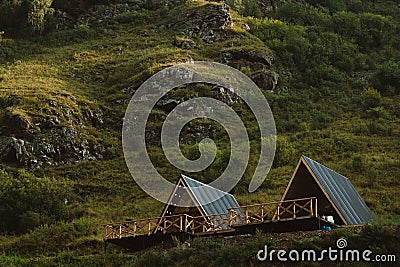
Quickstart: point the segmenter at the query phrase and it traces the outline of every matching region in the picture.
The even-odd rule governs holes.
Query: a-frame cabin
[[[333,216],[335,224],[340,225],[351,225],[372,222],[372,213],[356,190],[350,182],[348,178],[309,158],[303,155],[299,161],[290,181],[282,197],[282,201],[287,200],[309,197],[317,197],[318,201],[318,210],[319,216]]]
[[[182,174],[177,184],[170,196],[170,197],[161,214],[161,221],[166,216],[185,214],[195,217],[203,217],[205,221],[209,221],[212,215],[221,214],[221,219],[227,219],[228,209],[238,207],[238,203],[233,195],[193,179]]]

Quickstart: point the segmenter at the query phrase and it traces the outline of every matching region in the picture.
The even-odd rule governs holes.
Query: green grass
[[[189,264],[202,263],[213,255],[212,265],[222,264],[223,259],[238,260],[237,265],[257,264],[253,254],[266,242],[277,243],[268,234],[250,238],[242,238],[227,245],[221,240],[194,240],[190,248],[181,245],[168,250],[158,248],[134,254],[127,254],[114,247],[108,255],[102,252],[102,224],[132,218],[156,217],[160,214],[163,204],[151,198],[136,185],[127,168],[123,158],[121,142],[121,124],[127,104],[134,90],[150,76],[165,67],[184,62],[190,58],[197,60],[220,61],[221,53],[236,50],[254,51],[277,58],[270,70],[280,72],[279,93],[265,93],[274,114],[284,159],[274,165],[260,189],[250,194],[247,189],[256,162],[259,145],[253,139],[251,163],[242,180],[232,192],[242,205],[280,200],[300,156],[306,155],[348,177],[371,209],[377,222],[384,225],[399,225],[400,204],[398,195],[400,171],[399,165],[400,129],[398,121],[400,102],[399,95],[382,95],[379,110],[364,106],[361,95],[366,84],[352,77],[345,67],[325,60],[305,63],[318,42],[312,42],[312,31],[330,47],[339,35],[335,33],[323,34],[313,26],[296,25],[276,20],[256,20],[249,17],[245,18],[232,11],[234,23],[227,31],[227,36],[224,40],[210,44],[205,43],[197,37],[191,38],[197,45],[193,50],[183,50],[172,45],[175,35],[186,39],[177,28],[159,26],[182,21],[180,14],[194,12],[207,15],[208,8],[218,4],[199,1],[169,9],[164,7],[154,11],[121,14],[115,19],[62,31],[55,31],[39,36],[0,40],[0,135],[8,117],[18,115],[35,124],[43,118],[58,118],[58,127],[65,126],[76,130],[80,139],[105,147],[104,160],[88,161],[31,169],[36,176],[72,180],[74,196],[70,207],[76,216],[70,220],[36,228],[27,233],[17,236],[0,236],[0,265],[15,266],[25,265],[118,266],[169,264],[175,258],[178,266],[188,260]],[[353,57],[345,51],[356,71],[374,71],[387,59],[399,60],[396,45],[398,38],[386,47],[365,52],[358,49]],[[216,166],[193,176],[204,181],[213,180],[227,161],[222,157],[228,153],[229,147],[222,136],[219,140],[221,158]],[[171,180],[178,180],[179,171],[171,168],[163,157],[160,147],[153,145],[148,148],[160,173],[174,175]],[[235,104],[233,108],[240,113],[248,126],[250,136],[258,136],[258,127],[254,127],[252,116],[244,106]],[[200,87],[176,91],[170,95],[186,97],[213,93],[208,86]],[[373,3],[370,10],[395,16],[394,21],[399,22],[398,16],[390,10],[386,2],[381,5]],[[344,230],[338,233],[354,237],[353,243],[364,241],[363,235],[374,236],[374,229],[369,232],[361,233]],[[101,109],[104,123],[98,126],[89,121],[86,114]],[[310,241],[297,241],[297,245],[313,243],[321,247],[331,244],[332,239],[317,239]],[[359,45],[354,40],[346,37],[343,49]],[[182,146],[183,150],[192,152],[196,141]],[[244,31],[240,25],[245,22],[251,26],[251,32]],[[36,132],[41,139],[52,139],[44,132]],[[160,118],[167,114],[161,109],[154,112]],[[149,127],[158,128],[160,121],[150,122]],[[16,167],[5,166],[7,171],[14,172]],[[242,71],[251,74],[253,69],[245,67]],[[332,51],[332,58],[342,51]]]
[[[0,263],[10,266],[57,266],[61,265],[66,266],[158,266],[164,265],[184,266],[219,266],[223,264],[230,266],[264,266],[266,262],[259,262],[255,254],[267,245],[269,251],[283,249],[287,251],[294,250],[300,251],[313,249],[318,253],[330,247],[336,248],[336,241],[340,238],[346,239],[348,244],[347,249],[363,251],[367,249],[372,251],[373,255],[382,254],[399,256],[398,251],[399,238],[397,234],[398,228],[367,225],[362,227],[338,229],[328,232],[321,232],[313,233],[307,232],[278,234],[264,233],[257,233],[253,237],[246,236],[231,238],[199,238],[188,240],[184,243],[177,241],[167,246],[159,246],[135,253],[125,252],[112,245],[108,246],[107,253],[101,250],[101,243],[97,242],[89,237],[83,238],[76,238],[68,245],[73,249],[79,249],[80,252],[68,251],[37,257],[10,256],[0,255]],[[345,262],[351,266],[364,266],[365,262]],[[282,262],[278,261],[275,254],[273,265],[282,266]],[[97,250],[96,254],[85,251],[89,247]],[[332,263],[325,257],[324,263]],[[300,263],[301,266],[308,266],[309,263]]]

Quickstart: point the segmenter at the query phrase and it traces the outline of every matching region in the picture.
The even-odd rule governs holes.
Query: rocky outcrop
[[[30,145],[27,145],[25,141],[21,139],[17,139],[13,137],[0,137],[0,162],[8,164],[27,165],[33,158]]]
[[[125,13],[137,13],[140,8],[139,4],[129,3],[120,3],[122,4],[108,5],[95,5],[89,9],[86,13],[80,16],[77,21],[77,25],[93,25],[101,22],[108,19],[114,19],[118,16]]]
[[[33,137],[31,141],[29,141],[19,138],[3,136],[0,136],[0,162],[10,165],[13,165],[25,167],[35,167],[45,165],[57,165],[63,163],[73,162],[83,160],[89,160],[102,159],[105,149],[100,145],[89,142],[86,138],[79,136],[78,132],[74,128],[62,127],[58,129],[53,129],[45,134],[41,134]]]
[[[66,12],[65,9],[59,9],[60,7],[55,6],[55,11],[49,28],[60,30],[75,28],[81,26],[81,25],[92,26],[107,20],[116,20],[122,22],[128,22],[134,19],[134,15],[139,13],[142,9],[153,10],[167,6],[172,8],[182,4],[186,1],[183,0],[139,0],[135,1],[131,1],[124,3],[109,4],[107,5],[96,4],[96,0],[91,4],[86,4],[80,7],[82,13],[73,15]],[[76,8],[74,13],[79,10]],[[72,10],[71,6],[68,10]]]
[[[97,143],[87,130],[93,127],[101,127],[103,124],[103,114],[101,110],[97,108],[91,108],[77,100],[73,95],[66,94],[61,96],[56,100],[53,99],[45,100],[42,108],[40,114],[31,114],[23,112],[23,110],[15,107],[15,103],[5,103],[0,107],[6,111],[0,121],[0,163],[24,167],[34,167],[46,164],[56,165],[62,163],[84,160],[102,159],[105,150],[103,145]]]
[[[272,91],[276,88],[278,81],[279,75],[275,72],[269,70],[275,59],[273,53],[267,49],[261,50],[254,50],[244,47],[240,47],[236,48],[230,48],[223,50],[220,54],[220,62],[229,65],[240,70],[247,68],[252,73],[246,73],[257,85],[259,87],[266,90]]]
[[[275,90],[278,83],[278,77],[279,77],[278,73],[272,71],[266,70],[258,72],[252,74],[250,78],[256,83],[258,87],[266,90],[273,91]]]
[[[94,25],[103,21],[107,19],[116,19],[119,15],[129,13],[137,13],[140,8],[139,3],[134,3],[125,3],[110,5],[95,5],[91,7],[84,13],[78,16],[69,14],[65,11],[56,8],[51,22],[49,28],[60,30],[75,28],[81,25],[85,25],[89,26]]]
[[[213,4],[209,4],[197,8],[179,18],[177,22],[167,25],[167,27],[175,29],[180,32],[182,36],[186,36],[191,39],[195,37],[199,37],[203,41],[207,43],[213,43],[223,39],[227,33],[226,31],[232,23],[232,17],[230,13],[230,9],[228,5],[224,4],[215,5]]]
[[[217,92],[216,97],[219,100],[229,104],[236,103],[243,103],[243,100],[235,93],[234,89],[230,88],[226,88],[218,86],[213,86],[215,87],[211,88]]]
[[[32,135],[34,132],[34,128],[31,122],[27,117],[23,116],[20,114],[11,114],[8,112],[6,112],[6,116],[3,120],[4,126],[2,127],[5,134],[10,134],[18,138],[21,138],[30,139]]]
[[[221,51],[220,58],[221,63],[227,64],[239,69],[245,66],[250,66],[253,68],[258,69],[267,68],[273,64],[275,58],[272,52],[268,50],[263,51],[251,49],[244,47],[236,47],[234,48],[229,48]]]

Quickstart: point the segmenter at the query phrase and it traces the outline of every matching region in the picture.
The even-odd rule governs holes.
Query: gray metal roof
[[[240,206],[236,200],[233,195],[203,183],[184,175],[182,175],[183,180],[187,187],[192,193],[198,203],[199,206],[207,216],[215,214],[224,214],[228,212],[228,209]],[[227,216],[220,216],[223,218],[227,218]],[[210,201],[213,199],[217,199],[218,200]]]
[[[351,183],[348,178],[309,158],[305,156],[302,156],[305,161],[321,184],[323,188],[327,193],[348,224],[358,224],[372,221],[372,213]]]

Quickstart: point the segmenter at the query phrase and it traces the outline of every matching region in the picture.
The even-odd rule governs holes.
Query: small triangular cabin
[[[193,179],[182,174],[161,214],[161,220],[166,216],[185,214],[195,217],[201,218],[205,221],[210,221],[212,215],[221,214],[220,218],[224,219],[228,219],[228,209],[238,207],[238,203],[233,195]]]
[[[335,224],[340,225],[352,225],[372,222],[372,213],[356,190],[350,182],[348,178],[313,160],[303,155],[300,159],[288,185],[282,197],[282,201],[310,197],[316,197],[318,201],[318,216],[332,216]]]

